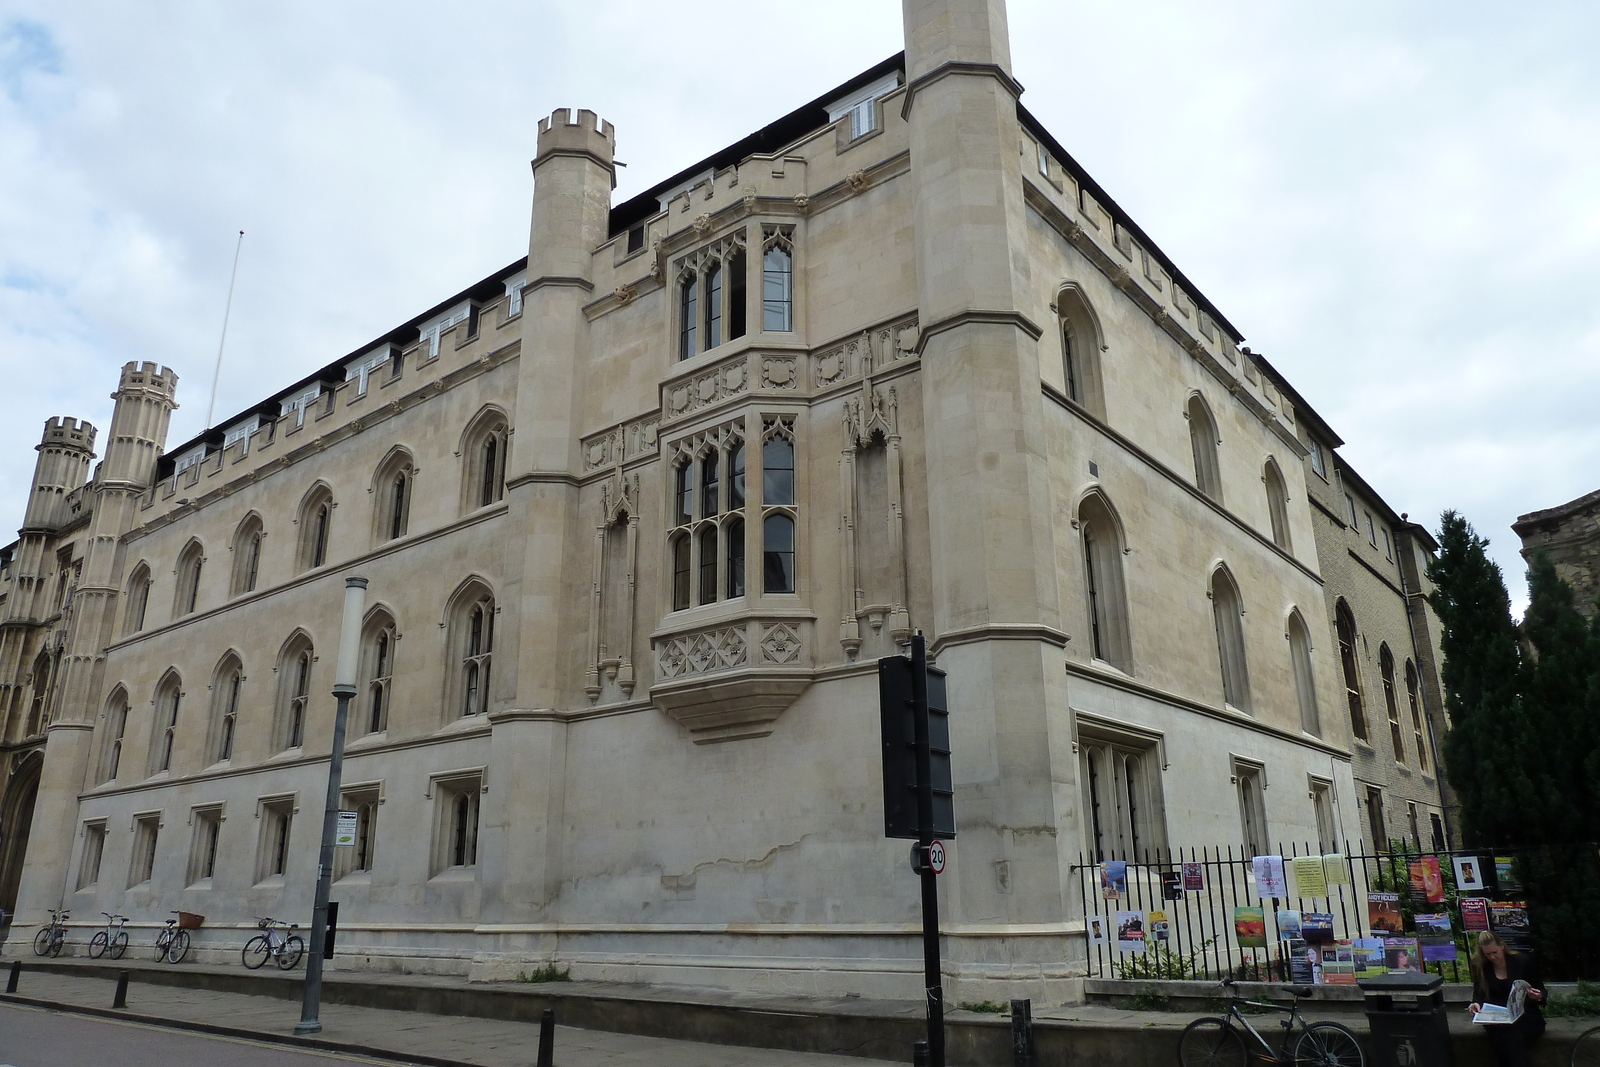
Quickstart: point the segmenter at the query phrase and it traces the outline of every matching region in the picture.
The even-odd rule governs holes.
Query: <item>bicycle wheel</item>
[[[1293,1053],[1296,1065],[1304,1064],[1308,1067],[1365,1067],[1364,1055],[1355,1034],[1341,1024],[1330,1022],[1317,1022],[1309,1025],[1295,1043]]]
[[[1179,1067],[1246,1067],[1247,1060],[1245,1048],[1241,1039],[1222,1018],[1207,1017],[1194,1020],[1183,1031],[1179,1044]]]
[[[57,929],[54,933],[50,951],[51,957],[59,957],[64,946],[65,938],[65,933],[64,929]]]
[[[290,970],[298,963],[304,951],[304,941],[298,936],[290,936],[285,942],[279,953],[277,962],[279,967],[284,970]]]
[[[1581,1034],[1574,1043],[1570,1056],[1570,1067],[1600,1067],[1600,1027],[1594,1027]]]
[[[48,955],[51,949],[52,937],[52,928],[46,927],[38,931],[33,943],[34,952],[40,956]]]
[[[187,931],[178,930],[170,942],[166,954],[166,958],[169,963],[178,964],[186,955],[190,946],[190,936]]]
[[[103,931],[99,931],[92,936],[88,950],[90,957],[98,959],[107,951],[108,943],[107,934]]]
[[[248,969],[255,970],[263,966],[271,953],[271,946],[264,935],[256,935],[249,940],[243,950],[242,954],[244,966]]]
[[[110,947],[110,954],[113,959],[121,959],[129,944],[129,935],[125,932],[119,932],[111,942]]]
[[[164,960],[170,945],[171,935],[170,930],[162,930],[158,935],[154,947],[154,958],[156,962],[160,962]]]

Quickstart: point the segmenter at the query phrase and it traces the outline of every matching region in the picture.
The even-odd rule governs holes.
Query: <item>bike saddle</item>
[[[1313,987],[1305,985],[1296,985],[1288,987],[1288,991],[1296,998],[1310,998],[1313,994]]]

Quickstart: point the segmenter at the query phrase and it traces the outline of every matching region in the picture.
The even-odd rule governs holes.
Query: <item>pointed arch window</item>
[[[362,665],[363,693],[358,722],[363,733],[377,733],[387,730],[391,708],[393,679],[398,635],[393,621],[386,613],[378,612],[370,616],[363,629]]]
[[[1287,551],[1292,551],[1292,546],[1287,505],[1287,488],[1280,470],[1275,461],[1269,459],[1264,466],[1263,479],[1267,500],[1272,539],[1277,546]]]
[[[140,563],[134,570],[128,584],[127,595],[127,605],[123,632],[130,634],[141,631],[145,625],[151,582],[150,569],[145,563]]]
[[[1403,765],[1407,762],[1396,689],[1393,657],[1386,643],[1380,646],[1380,673],[1395,760]]]
[[[674,524],[667,538],[671,610],[677,611],[745,594],[745,521],[745,443],[731,431],[720,440],[702,444],[697,452],[682,456],[672,469],[669,509]]]
[[[155,708],[149,770],[151,775],[171,770],[174,758],[176,741],[176,730],[179,720],[183,694],[181,680],[175,673],[169,673],[168,677],[158,686],[154,703]]]
[[[1225,568],[1219,567],[1213,574],[1211,584],[1211,596],[1225,703],[1243,711],[1251,710],[1244,636],[1242,624],[1243,607],[1237,587]]]
[[[793,261],[792,240],[788,230],[777,227],[763,227],[763,331],[768,332],[793,332]]]
[[[105,738],[99,769],[98,782],[103,783],[115,780],[119,772],[129,709],[129,701],[126,692],[119,687],[107,704]]]
[[[1100,355],[1102,344],[1095,314],[1083,293],[1076,285],[1068,285],[1057,296],[1063,356],[1063,369],[1067,397],[1100,419],[1105,419],[1105,404],[1101,373]]]
[[[332,514],[335,506],[331,491],[326,485],[319,485],[308,495],[302,505],[298,522],[300,531],[299,558],[299,571],[319,568],[327,564],[330,543]]]
[[[235,597],[255,591],[257,587],[264,536],[264,526],[259,516],[252,514],[242,522],[236,531],[232,545],[233,569],[230,592]]]
[[[204,562],[203,548],[197,542],[191,542],[180,555],[176,571],[177,579],[174,615],[180,616],[192,613],[196,610]]]
[[[312,672],[315,659],[314,649],[309,639],[302,633],[290,640],[280,655],[278,671],[279,705],[277,720],[277,746],[280,751],[303,747],[308,714]]]
[[[41,651],[35,660],[31,674],[31,691],[29,709],[24,736],[31,737],[38,735],[48,723],[46,714],[54,671],[54,664],[48,652]]]
[[[1218,434],[1216,426],[1206,403],[1197,394],[1190,399],[1187,410],[1191,446],[1195,472],[1196,488],[1219,504],[1223,502],[1222,485],[1218,452]]]
[[[1291,661],[1302,728],[1307,733],[1317,736],[1321,736],[1320,719],[1312,671],[1311,646],[1308,630],[1299,610],[1290,613],[1287,629]]]
[[[233,755],[243,678],[242,668],[236,657],[230,655],[223,660],[215,675],[212,690],[212,727],[209,740],[209,763],[229,761]]]
[[[1081,536],[1091,655],[1129,674],[1132,669],[1131,645],[1126,590],[1122,564],[1123,552],[1119,526],[1106,500],[1098,492],[1086,497],[1080,506],[1078,518]]]
[[[461,453],[465,462],[462,510],[467,512],[499,502],[504,496],[505,469],[509,444],[509,425],[503,413],[494,408],[487,408],[476,416],[464,434]]]
[[[1418,766],[1424,774],[1429,773],[1430,767],[1423,711],[1421,706],[1418,674],[1413,663],[1408,659],[1405,666],[1405,677],[1413,738],[1418,760]]]
[[[1356,631],[1355,620],[1347,604],[1341,600],[1336,607],[1335,620],[1342,675],[1347,701],[1351,726],[1354,736],[1363,741],[1370,739],[1359,682],[1356,652]]]
[[[700,352],[697,341],[698,321],[698,304],[699,276],[691,272],[679,281],[680,342],[679,347],[679,361],[690,358]]]
[[[463,717],[481,714],[488,710],[492,698],[491,681],[496,618],[496,602],[489,590],[475,580],[466,591],[457,595],[451,617],[450,647],[453,651],[454,703],[458,714]]]
[[[409,511],[414,494],[415,467],[411,454],[403,448],[395,448],[379,466],[374,476],[372,487],[375,499],[374,518],[374,542],[381,543],[407,536],[409,523]]]

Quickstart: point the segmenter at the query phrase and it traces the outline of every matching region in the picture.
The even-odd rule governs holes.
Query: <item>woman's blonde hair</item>
[[[1483,975],[1489,973],[1486,969],[1488,962],[1484,954],[1485,946],[1498,944],[1508,958],[1512,951],[1498,934],[1490,930],[1484,930],[1477,933],[1476,946],[1471,958],[1471,970],[1476,975]]]

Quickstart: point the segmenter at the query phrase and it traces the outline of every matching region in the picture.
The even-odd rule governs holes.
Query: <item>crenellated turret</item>
[[[99,482],[146,488],[154,481],[157,460],[164,449],[171,413],[178,406],[175,399],[178,377],[175,371],[149,362],[129,362],[122,368],[118,390],[110,396],[116,402],[105,455],[98,476]]]
[[[96,429],[86,421],[59,417],[46,422],[41,442],[36,448],[39,454],[23,525],[23,531],[49,529],[60,525],[64,518],[62,513],[66,496],[87,482],[89,466],[92,460]]]

